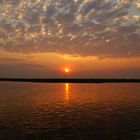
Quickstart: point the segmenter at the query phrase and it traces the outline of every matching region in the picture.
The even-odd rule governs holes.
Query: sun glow
[[[65,73],[69,73],[70,71],[70,69],[69,68],[65,68],[64,71]]]

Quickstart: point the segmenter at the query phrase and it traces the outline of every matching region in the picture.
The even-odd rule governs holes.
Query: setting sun
[[[64,71],[65,73],[69,73],[70,71],[70,69],[69,68],[65,68]]]

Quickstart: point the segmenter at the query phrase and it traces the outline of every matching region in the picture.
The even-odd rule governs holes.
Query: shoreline
[[[80,79],[74,78],[76,79],[69,78],[71,79],[67,79],[61,78],[63,79],[57,78],[53,79],[49,79],[33,78],[28,79],[30,78],[0,78],[1,83],[3,81],[7,82],[5,81],[9,82],[7,81],[12,82],[29,82],[44,83],[140,83],[140,79]]]

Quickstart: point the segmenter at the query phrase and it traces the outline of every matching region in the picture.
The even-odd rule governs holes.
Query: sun
[[[69,73],[70,71],[70,69],[69,68],[65,68],[64,71],[65,73]]]

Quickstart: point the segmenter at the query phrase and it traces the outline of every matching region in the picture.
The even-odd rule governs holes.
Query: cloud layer
[[[9,51],[13,51],[26,53],[41,52],[62,53],[67,54],[88,56],[109,57],[131,57],[140,56],[140,42],[139,44],[140,36],[140,0],[133,0],[133,2],[130,0],[0,0],[0,48],[3,48]]]

